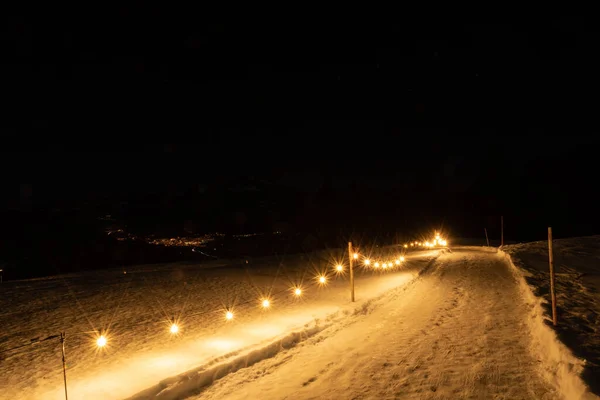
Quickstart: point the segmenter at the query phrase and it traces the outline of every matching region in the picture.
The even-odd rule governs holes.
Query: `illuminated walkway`
[[[364,314],[351,317],[288,351],[217,380],[203,392],[189,398],[200,399],[309,399],[348,399],[389,398],[424,399],[554,399],[560,397],[545,378],[528,330],[528,306],[520,295],[519,287],[504,259],[493,251],[459,249],[440,258],[433,268],[409,285],[392,291],[374,303],[365,306]]]

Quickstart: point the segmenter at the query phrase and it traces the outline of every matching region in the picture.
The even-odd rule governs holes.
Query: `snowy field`
[[[413,280],[439,256],[440,250],[409,252],[403,264],[383,272],[356,268],[356,303],[349,302],[348,277],[345,271],[338,273],[334,267],[342,252],[333,251],[286,257],[275,257],[227,263],[217,261],[198,265],[186,264],[136,267],[123,270],[96,271],[38,279],[4,282],[0,286],[0,399],[63,399],[64,395],[60,341],[52,339],[11,351],[5,350],[66,331],[66,356],[69,399],[172,399],[188,397],[230,372],[279,354],[281,350],[315,337],[319,332],[368,312],[371,303],[388,292]],[[388,249],[381,253],[382,260],[395,260],[400,254]],[[105,335],[108,344],[100,349],[95,345],[99,334]],[[261,300],[269,296],[271,303],[268,309],[261,308]],[[175,335],[170,332],[172,320],[176,320],[179,330]],[[326,284],[321,285],[315,277],[326,274]],[[300,297],[294,294],[295,287],[303,289]],[[227,309],[234,313],[231,320],[226,319]]]
[[[556,280],[557,310],[558,327],[554,328],[559,338],[571,351],[576,356],[585,362],[581,376],[593,393],[600,395],[600,236],[554,240],[553,249]],[[502,249],[509,255],[513,262],[524,274],[527,282],[536,296],[545,300],[541,305],[544,310],[544,322],[551,326],[551,315],[549,289],[548,241],[535,242],[506,246]]]

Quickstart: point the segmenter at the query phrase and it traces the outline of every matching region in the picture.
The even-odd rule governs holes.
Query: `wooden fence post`
[[[484,228],[486,238],[487,246],[490,247],[490,246],[488,235],[487,230],[488,229]]]
[[[550,281],[551,302],[552,308],[552,313],[553,325],[556,326],[557,324],[556,306],[555,283],[555,277],[553,257],[552,236],[552,228],[548,226],[548,241],[549,259]]]
[[[353,257],[352,242],[348,242],[348,256],[349,260],[350,278],[350,286],[351,302],[355,302],[354,278],[353,267]]]
[[[504,231],[503,216],[501,216],[501,247],[504,246]]]
[[[65,347],[65,333],[61,331],[60,338],[62,353],[62,362],[63,372],[64,384],[65,400],[68,400],[67,385],[66,368]]]

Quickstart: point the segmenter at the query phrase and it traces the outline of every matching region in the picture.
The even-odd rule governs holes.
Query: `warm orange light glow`
[[[368,259],[367,258],[364,262],[364,264],[368,266],[369,264],[370,266],[370,260]]]
[[[296,288],[294,291],[294,293],[296,296],[300,296],[302,294],[302,290],[300,288]]]
[[[409,246],[406,244],[404,244],[404,248],[407,248]]]
[[[170,328],[170,332],[173,334],[177,334],[179,332],[179,328],[177,324],[172,324]]]
[[[405,257],[404,256],[400,256],[400,262],[404,262],[405,261]]]
[[[107,345],[107,340],[105,336],[103,335],[101,335],[96,341],[97,346],[101,348]]]
[[[340,272],[343,270],[343,266],[341,265],[337,265],[336,268],[337,271]]]
[[[319,283],[324,284],[326,281],[326,277],[324,276],[320,276],[319,279]]]
[[[355,258],[353,259],[358,259],[359,256],[358,253],[354,253],[353,257]]]
[[[233,313],[231,311],[227,311],[225,315],[226,319],[228,320],[232,320],[233,318]]]
[[[265,308],[269,308],[270,306],[270,300],[268,299],[263,299],[262,302],[262,307]]]
[[[380,266],[379,262],[376,262],[374,265],[375,268],[378,268]]]
[[[400,263],[400,260],[396,260],[395,263],[397,265],[401,264]]]
[[[386,264],[388,263],[383,263],[382,266],[383,269],[386,269],[388,265]]]

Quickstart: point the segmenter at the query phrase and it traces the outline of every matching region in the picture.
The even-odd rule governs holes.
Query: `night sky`
[[[137,7],[109,9],[100,17],[53,20],[15,14],[2,16],[2,44],[5,54],[0,69],[8,105],[4,105],[2,161],[5,179],[2,201],[5,234],[15,228],[19,217],[43,221],[52,210],[86,209],[85,217],[64,224],[85,224],[85,218],[109,213],[129,221],[129,228],[172,232],[190,218],[205,230],[268,231],[282,224],[298,231],[314,232],[327,228],[351,234],[381,232],[409,234],[415,231],[443,226],[456,236],[482,236],[484,227],[498,237],[500,215],[505,217],[507,240],[544,240],[546,227],[553,224],[556,237],[599,234],[597,175],[598,130],[597,126],[598,60],[595,49],[600,32],[584,17],[565,17],[544,23],[520,20],[497,23],[452,23],[443,19],[404,20],[393,25],[383,23],[245,24],[200,21],[191,15],[172,16],[138,2]],[[245,214],[243,227],[232,221]]]

